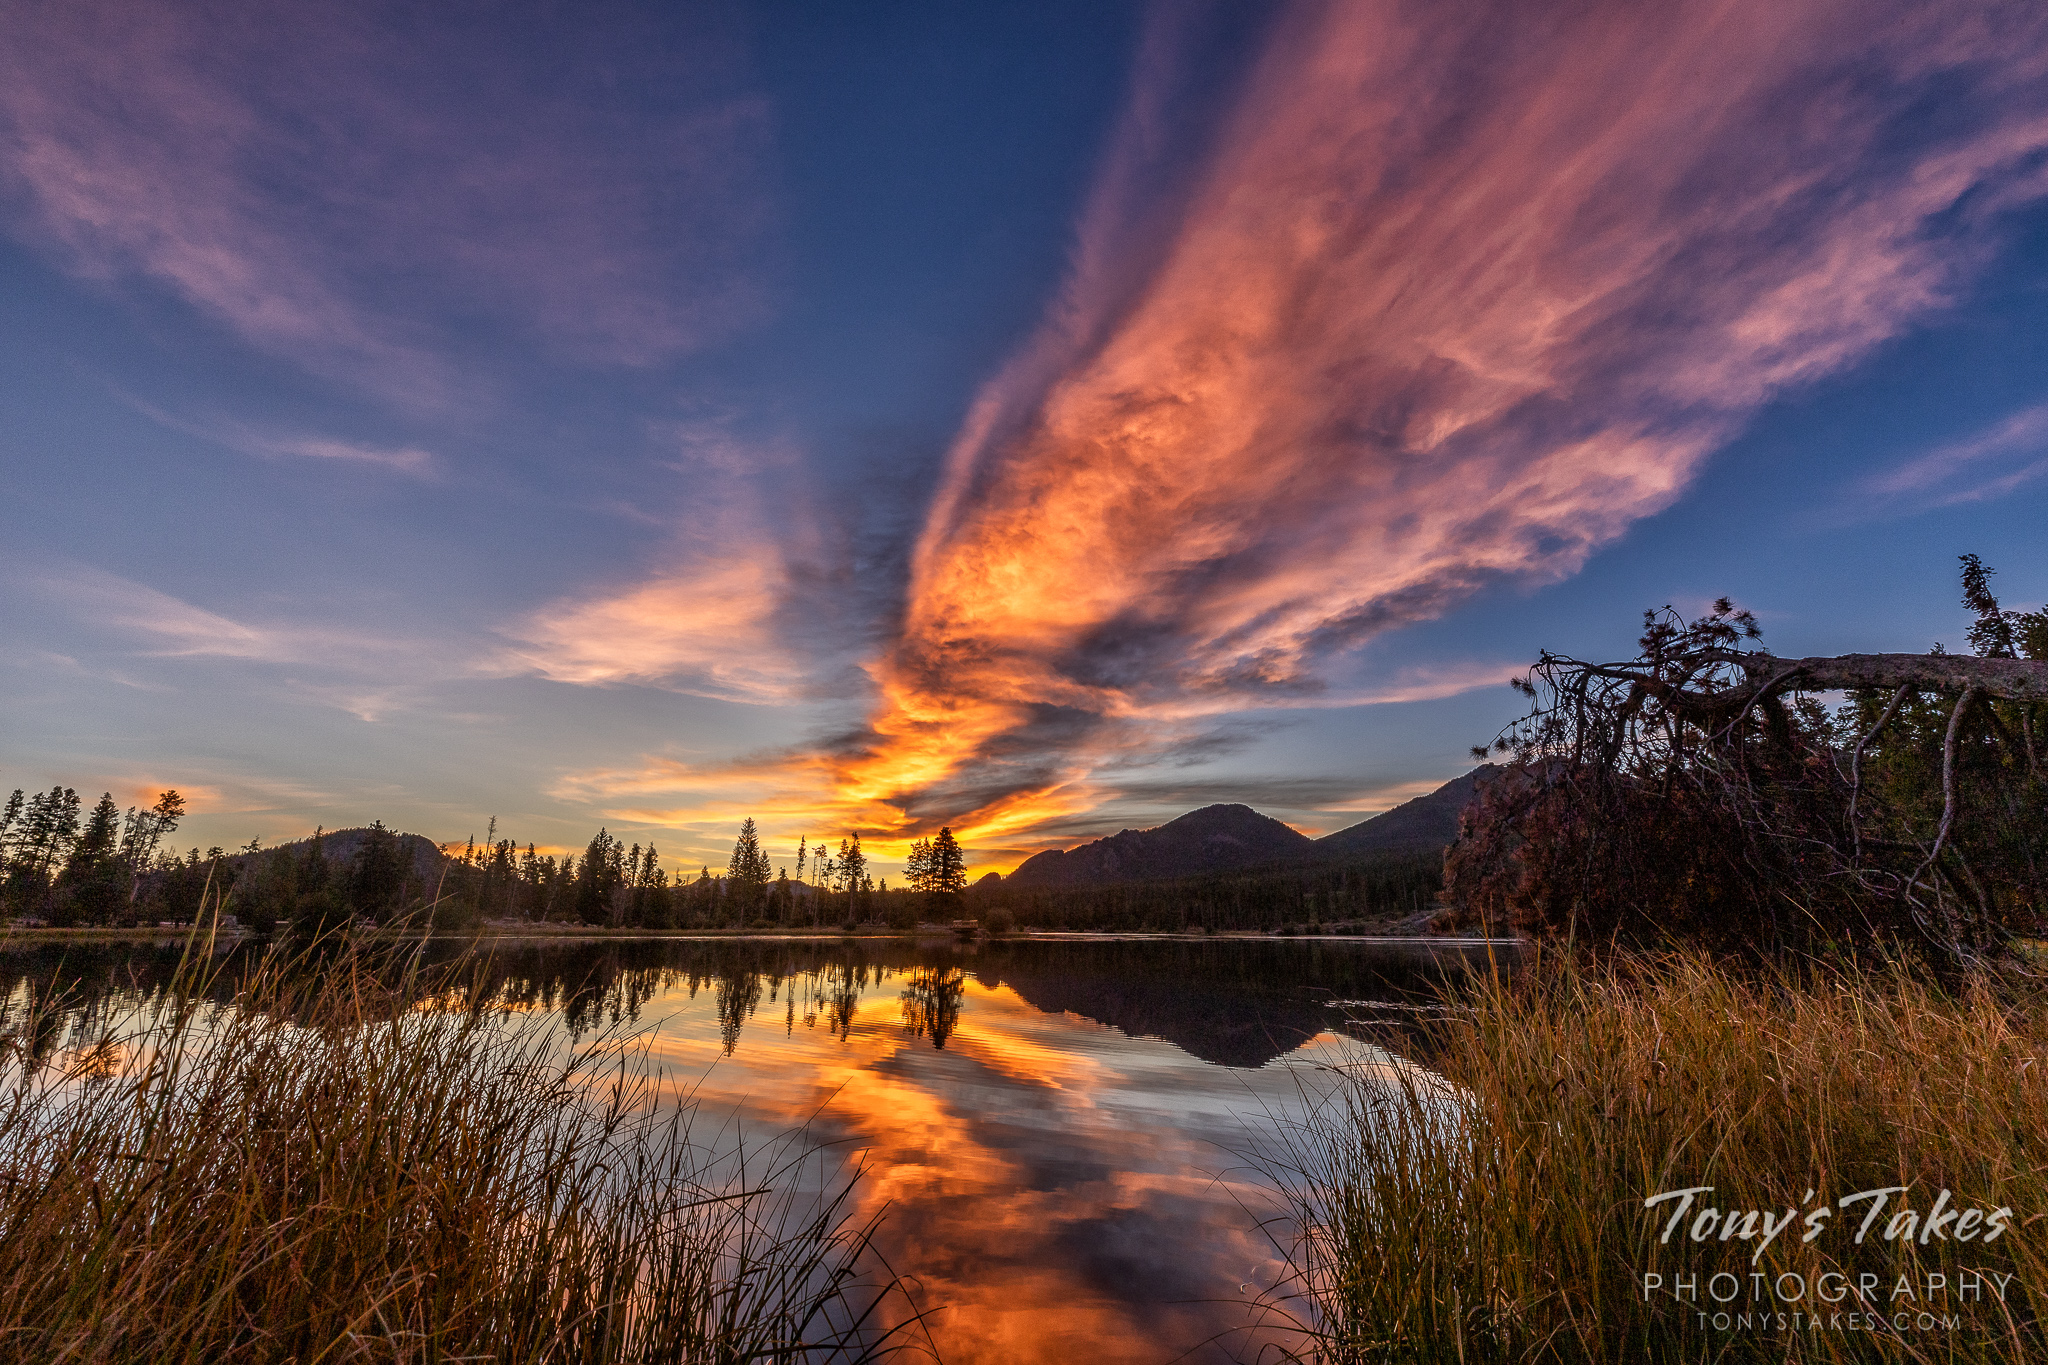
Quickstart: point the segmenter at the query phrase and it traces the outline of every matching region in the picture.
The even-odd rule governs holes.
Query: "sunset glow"
[[[1960,633],[1938,582],[1965,547],[2019,574],[2048,477],[2035,345],[2048,128],[2048,23],[2035,5],[1723,1],[1574,8],[1307,0],[1231,14],[1059,4],[969,18],[913,9],[864,26],[737,7],[626,8],[607,26],[521,8],[502,23],[303,0],[271,26],[210,6],[22,3],[0,69],[8,297],[28,339],[0,363],[16,397],[7,601],[20,638],[8,661],[35,724],[8,737],[18,785],[195,791],[191,836],[230,847],[382,818],[446,842],[498,827],[520,841],[577,849],[601,825],[683,867],[723,864],[741,819],[756,818],[775,862],[858,831],[888,873],[917,839],[951,826],[978,872],[1214,801],[1241,801],[1320,834],[1457,775],[1515,706],[1501,682],[1542,648],[1620,646],[1641,609],[1734,593],[1802,649],[1922,648]],[[1843,578],[1836,610],[1804,618],[1780,587],[1819,573]]]
[[[1052,361],[1008,372],[983,391],[919,540],[901,635],[872,668],[880,694],[867,747],[834,771],[845,797],[1000,841],[1088,808],[1096,763],[1145,744],[1155,718],[1275,705],[1325,691],[1324,663],[1501,579],[1554,580],[1682,492],[1704,458],[1777,391],[1851,363],[1952,295],[1975,254],[1931,224],[1960,210],[1965,244],[1984,207],[2039,194],[2048,110],[2015,102],[1959,134],[1905,150],[1887,143],[1889,109],[1847,83],[1858,72],[1901,83],[1997,70],[2013,36],[1996,24],[1935,34],[1909,5],[1875,26],[1867,8],[1763,4],[1593,9],[1570,21],[1419,4],[1298,5],[1276,29],[1162,243],[1117,218],[1120,185],[1098,186],[1082,259],[1040,344]],[[1773,137],[1792,90],[1804,90],[1812,137]]]

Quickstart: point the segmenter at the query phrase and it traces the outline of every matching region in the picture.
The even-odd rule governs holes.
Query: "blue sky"
[[[720,861],[743,814],[760,818],[772,850],[857,829],[885,852],[943,822],[966,830],[978,866],[1228,799],[1325,832],[1449,778],[1517,708],[1502,679],[1541,649],[1626,654],[1641,609],[1735,595],[1790,653],[1960,646],[1955,555],[1982,554],[2010,606],[2048,598],[2048,43],[2032,6],[1963,4],[1938,25],[1912,6],[1604,7],[1539,22],[1513,6],[1362,3],[1259,8],[1088,5],[452,6],[18,5],[0,73],[0,503],[8,708],[0,784],[192,794],[184,842],[236,845],[376,819],[445,840],[499,830],[547,846],[580,846],[600,823],[683,866]]]

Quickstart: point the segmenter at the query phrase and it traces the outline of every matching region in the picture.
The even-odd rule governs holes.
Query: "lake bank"
[[[886,940],[947,941],[959,939],[957,932],[944,926],[927,926],[914,930],[864,929],[710,929],[664,930],[555,923],[489,924],[473,929],[429,930],[382,929],[357,936],[366,941],[438,940],[452,942],[491,941],[717,941],[740,940],[837,942]],[[1525,946],[1527,941],[1518,938],[1402,933],[1302,933],[1223,931],[1211,934],[1134,931],[1019,930],[998,936],[981,934],[971,941],[1148,941],[1237,942],[1313,941],[1392,945]],[[11,943],[183,942],[192,933],[191,926],[67,927],[0,925],[0,951]],[[220,937],[247,942],[270,942],[278,937],[240,930]]]

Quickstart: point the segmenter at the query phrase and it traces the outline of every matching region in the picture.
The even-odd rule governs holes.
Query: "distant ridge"
[[[1299,860],[1312,852],[1316,842],[1281,822],[1241,804],[1216,804],[1193,811],[1155,829],[1125,831],[1070,850],[1041,852],[1026,861],[1004,880],[1006,885],[1022,888],[1075,887],[1229,871],[1256,865]]]
[[[1500,770],[1489,763],[1447,783],[1432,792],[1314,841],[1319,857],[1346,858],[1385,852],[1421,852],[1448,847],[1456,838],[1460,814],[1477,793],[1479,786]]]
[[[1426,854],[1447,848],[1456,838],[1459,815],[1484,781],[1499,769],[1485,764],[1429,793],[1317,840],[1243,804],[1219,804],[1200,808],[1154,829],[1129,830],[1067,850],[1037,853],[1001,882],[1019,889],[1073,888],[1203,875],[1258,867],[1270,868],[1369,858],[1382,854]]]
[[[408,855],[414,874],[424,882],[434,882],[449,860],[436,843],[425,836],[395,832],[402,850]],[[367,826],[321,832],[322,855],[331,865],[344,866],[351,865],[369,832]],[[302,854],[311,837],[286,842],[264,852],[291,850]]]

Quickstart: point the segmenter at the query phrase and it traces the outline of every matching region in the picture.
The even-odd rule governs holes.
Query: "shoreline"
[[[459,931],[381,930],[359,936],[362,941],[542,942],[643,941],[709,942],[738,940],[805,942],[860,941],[951,941],[967,944],[1040,941],[1071,942],[1309,942],[1447,946],[1522,946],[1523,939],[1403,934],[1279,934],[1238,930],[1209,934],[1127,931],[1018,930],[1001,936],[960,937],[955,931],[937,927],[906,931],[878,930],[649,930],[561,924],[500,924]],[[28,927],[0,926],[0,952],[12,947],[72,943],[179,943],[196,936],[190,927]],[[270,941],[269,935],[240,931],[214,936],[218,943],[260,943]]]

